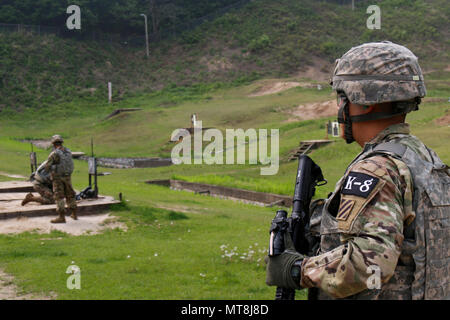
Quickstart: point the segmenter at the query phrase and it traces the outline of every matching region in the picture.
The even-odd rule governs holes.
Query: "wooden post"
[[[31,173],[35,172],[37,169],[37,159],[36,152],[34,152],[33,145],[34,144],[30,143],[31,145],[30,161]]]

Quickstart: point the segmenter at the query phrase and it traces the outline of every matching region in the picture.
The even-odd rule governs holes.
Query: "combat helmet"
[[[352,48],[340,58],[336,60],[333,76],[330,83],[338,95],[340,109],[337,121],[346,125],[346,139],[348,143],[354,141],[351,135],[351,122],[359,122],[387,118],[417,110],[422,98],[426,95],[426,91],[422,71],[418,63],[418,58],[406,47],[387,41],[362,44]],[[388,112],[380,112],[348,117],[348,102],[363,106],[392,102],[392,110]],[[345,122],[342,114],[347,114]]]
[[[64,141],[63,138],[59,135],[54,135],[53,137],[52,135],[51,143],[53,144],[57,143],[61,143],[61,145]]]

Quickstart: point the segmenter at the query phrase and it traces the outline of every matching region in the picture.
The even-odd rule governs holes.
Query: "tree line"
[[[239,0],[57,0],[2,0],[0,4],[0,23],[64,27],[68,16],[66,12],[68,5],[77,5],[81,8],[82,26],[81,32],[93,30],[93,29],[109,33],[118,33],[125,34],[142,33],[144,26],[144,21],[140,14],[144,12],[148,17],[149,31],[154,34],[172,28],[176,25],[183,24],[213,12],[238,1]]]

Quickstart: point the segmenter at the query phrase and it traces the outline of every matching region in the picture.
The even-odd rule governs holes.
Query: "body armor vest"
[[[74,166],[71,152],[68,148],[64,148],[62,149],[56,149],[56,151],[55,151],[58,155],[60,160],[56,167],[55,173],[60,176],[68,176],[72,174],[74,169]]]
[[[390,156],[402,161],[408,166],[413,180],[414,191],[413,196],[413,209],[416,215],[414,221],[404,229],[405,239],[403,243],[401,256],[392,278],[379,289],[366,290],[344,299],[411,299],[415,300],[424,299],[450,299],[450,266],[449,259],[450,247],[450,170],[433,151],[422,144],[421,151],[426,151],[428,155],[421,154],[402,143],[402,139],[396,139],[389,142],[377,144],[366,144],[365,148],[349,166],[344,177],[339,180],[333,193],[327,200],[322,211],[320,226],[321,245],[319,253],[327,252],[341,245],[337,222],[335,218],[340,201],[340,190],[352,164],[376,155]],[[317,299],[333,299],[320,290],[319,289]]]

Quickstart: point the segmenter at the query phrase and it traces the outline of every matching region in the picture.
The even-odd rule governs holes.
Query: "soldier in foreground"
[[[77,220],[77,207],[75,199],[76,194],[71,183],[71,177],[74,167],[71,151],[63,146],[63,141],[62,137],[58,135],[54,135],[51,140],[54,149],[47,159],[45,166],[45,170],[50,173],[53,189],[54,199],[56,203],[57,207],[58,218],[51,220],[51,223],[65,223],[65,204],[64,199],[66,199],[67,205],[72,219]]]
[[[290,234],[285,237],[286,250],[279,255],[267,257],[267,284],[289,289],[309,288],[308,299],[450,299],[449,229],[450,207],[450,170],[435,153],[409,132],[409,126],[405,121],[406,114],[417,109],[426,92],[422,72],[414,54],[405,47],[388,42],[363,44],[348,51],[336,63],[332,81],[333,89],[337,92],[339,103],[338,120],[347,143],[356,142],[364,149],[348,167],[344,175],[337,183],[334,191],[327,199],[314,201],[309,208],[310,223],[308,232],[311,240],[309,254],[301,254],[293,250]]]

